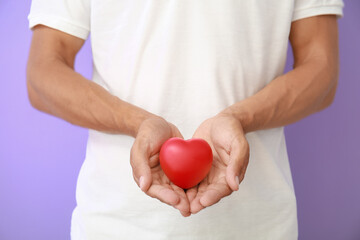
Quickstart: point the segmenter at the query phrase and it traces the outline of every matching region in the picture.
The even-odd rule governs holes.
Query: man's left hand
[[[196,186],[190,189],[188,189],[186,193],[189,200],[192,213],[196,213],[203,209],[216,203],[226,196],[239,189],[239,183],[243,180],[249,159],[249,145],[247,141],[241,124],[239,120],[229,114],[221,113],[209,119],[208,119],[202,123],[194,133],[193,138],[201,138],[207,141],[212,148],[213,156],[213,163],[210,171],[204,180]]]

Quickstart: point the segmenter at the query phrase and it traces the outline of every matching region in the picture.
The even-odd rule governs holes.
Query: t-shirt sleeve
[[[337,17],[342,17],[343,15],[343,8],[344,4],[342,0],[295,0],[295,4],[294,9],[292,21],[295,21],[300,19],[319,15],[323,15],[330,14],[337,15]]]
[[[61,31],[80,38],[86,40],[90,32],[90,0],[33,0],[31,6],[30,13],[28,17],[29,21],[29,28],[31,29],[37,25],[41,24]]]

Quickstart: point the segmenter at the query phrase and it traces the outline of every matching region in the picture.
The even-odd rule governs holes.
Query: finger
[[[200,199],[202,195],[202,192],[198,192],[199,186],[199,185],[196,186],[187,190],[186,193],[188,200],[190,204],[190,212],[194,214],[198,212],[204,208],[200,203]]]
[[[139,144],[135,141],[134,145],[132,147],[130,154],[130,162],[132,167],[134,179],[142,191],[147,192],[152,182],[152,178],[151,171],[149,165],[149,161],[144,150],[145,148],[139,148],[140,144]]]
[[[175,192],[180,198],[180,200],[178,204],[174,206],[175,208],[179,210],[184,217],[190,216],[190,204],[187,198],[186,194],[182,188],[175,186],[177,185],[172,185],[173,188]]]
[[[214,187],[215,188],[210,188],[205,191],[200,199],[200,204],[204,207],[208,207],[220,201],[222,198],[227,196],[231,194],[233,192],[232,191],[227,184],[219,184]]]
[[[175,130],[174,135],[176,137],[178,137],[184,139],[183,135],[181,133],[176,126],[175,128],[174,126],[174,132]]]
[[[191,203],[194,199],[196,197],[197,191],[197,186],[196,186],[192,188],[191,188],[186,191],[186,195],[188,199],[189,203]]]
[[[150,157],[149,160],[149,164],[148,164],[150,168],[151,169],[157,166],[158,164],[159,166],[159,153],[156,153],[156,154]]]
[[[180,203],[180,198],[177,193],[173,190],[160,185],[153,185],[155,184],[151,185],[149,189],[146,193],[148,195],[159,200],[164,203],[174,207]]]
[[[205,208],[201,203],[200,200],[203,195],[203,194],[207,189],[209,185],[208,184],[208,180],[206,177],[201,183],[194,187],[188,190],[189,191],[190,198],[193,198],[190,203],[190,209],[192,214],[198,213],[200,211]]]
[[[180,210],[181,215],[184,217],[189,217],[191,214],[191,212],[181,212]]]
[[[244,176],[246,168],[248,163],[249,157],[249,147],[248,143],[245,138],[242,139],[234,140],[231,146],[230,152],[229,163],[226,170],[226,180],[228,184],[233,191],[237,191],[239,189],[239,185]]]
[[[202,198],[202,193],[198,193],[195,197],[190,203],[190,209],[192,214],[196,214],[197,213],[203,209],[205,208],[200,202],[201,196]]]
[[[215,147],[215,150],[218,155],[223,163],[226,165],[228,165],[230,160],[230,156],[229,154],[224,148],[220,147]]]

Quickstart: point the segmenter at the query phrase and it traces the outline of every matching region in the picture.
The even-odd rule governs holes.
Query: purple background
[[[46,239],[57,240],[69,239],[69,233],[71,214],[75,204],[75,188],[77,176],[85,154],[87,131],[33,109],[28,102],[25,81],[25,69],[31,36],[27,20],[31,0],[20,1],[0,0],[0,7],[0,172],[0,240]],[[341,70],[338,89],[335,101],[330,108],[286,128],[288,149],[298,203],[299,232],[300,240],[315,239],[340,240],[360,240],[360,129],[359,125],[360,115],[360,0],[347,0],[345,10],[345,17],[339,21]],[[76,65],[77,70],[89,78],[91,77],[91,51],[87,42],[78,57]],[[288,59],[287,70],[291,65],[291,51]]]

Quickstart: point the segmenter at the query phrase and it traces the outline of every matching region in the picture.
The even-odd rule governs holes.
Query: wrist
[[[118,128],[121,133],[134,137],[135,139],[137,135],[140,127],[142,123],[146,120],[150,118],[158,117],[156,115],[136,106],[126,102],[123,102],[122,107],[123,105],[122,110],[118,111],[118,117],[116,118],[118,123]]]
[[[251,124],[254,122],[253,119],[251,112],[247,109],[248,108],[239,102],[226,108],[218,114],[224,116],[229,116],[234,118],[239,121],[243,129],[244,133],[251,132],[249,131],[253,131]]]

